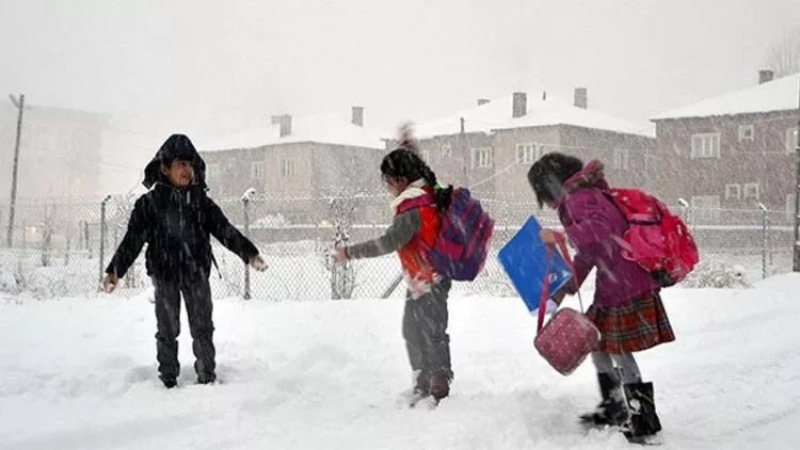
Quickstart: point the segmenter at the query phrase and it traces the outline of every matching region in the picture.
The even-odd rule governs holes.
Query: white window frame
[[[790,128],[786,130],[785,137],[785,145],[787,154],[793,154],[796,150],[798,144],[797,139],[798,128],[796,127],[794,128]]]
[[[265,165],[264,161],[254,161],[252,167],[252,171],[251,175],[254,180],[263,180],[265,177]]]
[[[742,196],[742,188],[740,184],[734,184],[725,184],[725,200],[741,200]]]
[[[721,156],[721,134],[717,132],[715,133],[697,133],[692,135],[691,140],[691,159],[719,159]]]
[[[289,159],[285,159],[281,161],[281,172],[283,177],[290,177],[296,175],[296,168],[294,160]]]
[[[520,143],[516,145],[515,159],[518,164],[532,164],[541,158],[546,153],[544,144],[533,142],[526,143]]]
[[[739,142],[746,141],[754,141],[754,124],[749,124],[747,125],[738,125],[738,138]]]
[[[749,199],[751,198],[757,200],[760,198],[760,187],[759,183],[745,183],[742,190],[742,195],[744,199]],[[754,188],[754,193],[752,192]]]
[[[720,199],[719,195],[704,195],[700,196],[692,196],[691,201],[693,221],[697,221],[699,223],[718,223],[720,218]]]
[[[629,164],[630,156],[630,151],[627,149],[613,149],[613,169],[618,170],[628,170],[630,166]]]
[[[536,152],[536,145],[532,143],[521,143],[516,145],[516,153],[515,155],[517,164],[532,164],[535,162]]]
[[[472,148],[472,169],[481,168],[489,168],[493,167],[493,151],[492,147],[482,147],[478,148]]]
[[[452,158],[453,151],[452,150],[452,145],[450,142],[446,142],[442,144],[441,149],[441,155],[442,159],[448,159]]]

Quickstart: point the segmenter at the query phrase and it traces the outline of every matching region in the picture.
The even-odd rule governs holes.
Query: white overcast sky
[[[107,112],[142,112],[183,130],[230,131],[265,124],[273,113],[299,114],[345,110],[355,103],[366,106],[367,125],[388,130],[403,119],[423,120],[474,104],[479,96],[497,97],[518,90],[548,89],[548,93],[569,99],[575,86],[588,86],[590,106],[633,120],[644,121],[652,114],[755,83],[769,45],[800,24],[800,0],[286,0],[282,1],[116,0],[0,0],[0,88],[9,93],[26,93],[30,103]]]

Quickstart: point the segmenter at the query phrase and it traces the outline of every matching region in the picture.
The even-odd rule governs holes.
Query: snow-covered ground
[[[534,322],[518,299],[455,296],[450,300],[453,362],[456,375],[451,397],[434,410],[407,410],[397,405],[398,394],[411,384],[400,329],[401,299],[327,302],[282,302],[217,300],[215,313],[220,385],[195,386],[188,328],[181,337],[182,376],[180,388],[166,391],[156,379],[154,349],[155,318],[145,295],[127,298],[104,296],[43,302],[5,295],[0,300],[0,449],[221,449],[225,448],[280,449],[394,449],[630,448],[623,436],[610,432],[582,430],[574,418],[598,401],[593,371],[588,362],[570,377],[563,377],[550,368],[533,350]],[[754,289],[734,290],[673,289],[663,296],[679,340],[640,355],[644,376],[655,382],[658,411],[665,429],[661,439],[667,449],[797,448],[800,431],[800,316],[797,300],[800,277],[786,274],[758,283]]]

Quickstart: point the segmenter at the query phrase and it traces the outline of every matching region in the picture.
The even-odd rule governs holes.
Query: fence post
[[[99,258],[99,280],[101,284],[104,276],[104,272],[105,242],[107,229],[106,228],[106,216],[107,204],[111,198],[110,194],[104,198],[101,204],[100,233]]]
[[[758,207],[762,212],[762,253],[762,279],[765,279],[767,276],[767,263],[768,241],[768,208],[762,203],[758,203]]]
[[[66,239],[66,243],[64,257],[64,264],[65,266],[69,266],[70,259],[71,243],[71,239],[72,238],[68,237]]]
[[[243,205],[244,227],[244,235],[250,240],[250,226],[249,207],[252,194],[249,189],[242,198]],[[245,262],[244,283],[244,292],[243,297],[246,301],[251,299],[251,278],[250,265]]]
[[[84,227],[83,234],[84,232],[84,237],[85,249],[87,252],[87,256],[90,260],[92,257],[92,250],[91,246],[90,237],[89,225],[88,221],[84,221],[83,223]]]

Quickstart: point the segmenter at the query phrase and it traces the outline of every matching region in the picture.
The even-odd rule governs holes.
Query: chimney
[[[463,134],[465,133],[465,119],[464,117],[460,117],[460,133]]]
[[[490,103],[490,100],[485,98],[479,98],[477,102],[478,102],[478,106],[482,106],[487,104]]]
[[[588,109],[588,92],[587,88],[579,87],[574,89],[574,106],[583,109]]]
[[[771,70],[759,70],[759,84],[763,84],[772,81],[774,77],[774,72]]]
[[[522,92],[513,92],[512,117],[517,118],[525,116],[527,112],[527,100],[526,93]]]
[[[364,126],[364,107],[360,106],[352,106],[352,114],[351,123],[357,126],[362,127]]]
[[[274,116],[271,117],[271,121],[272,125],[280,125],[280,137],[286,137],[292,133],[292,119],[291,115],[285,114],[284,115]]]

